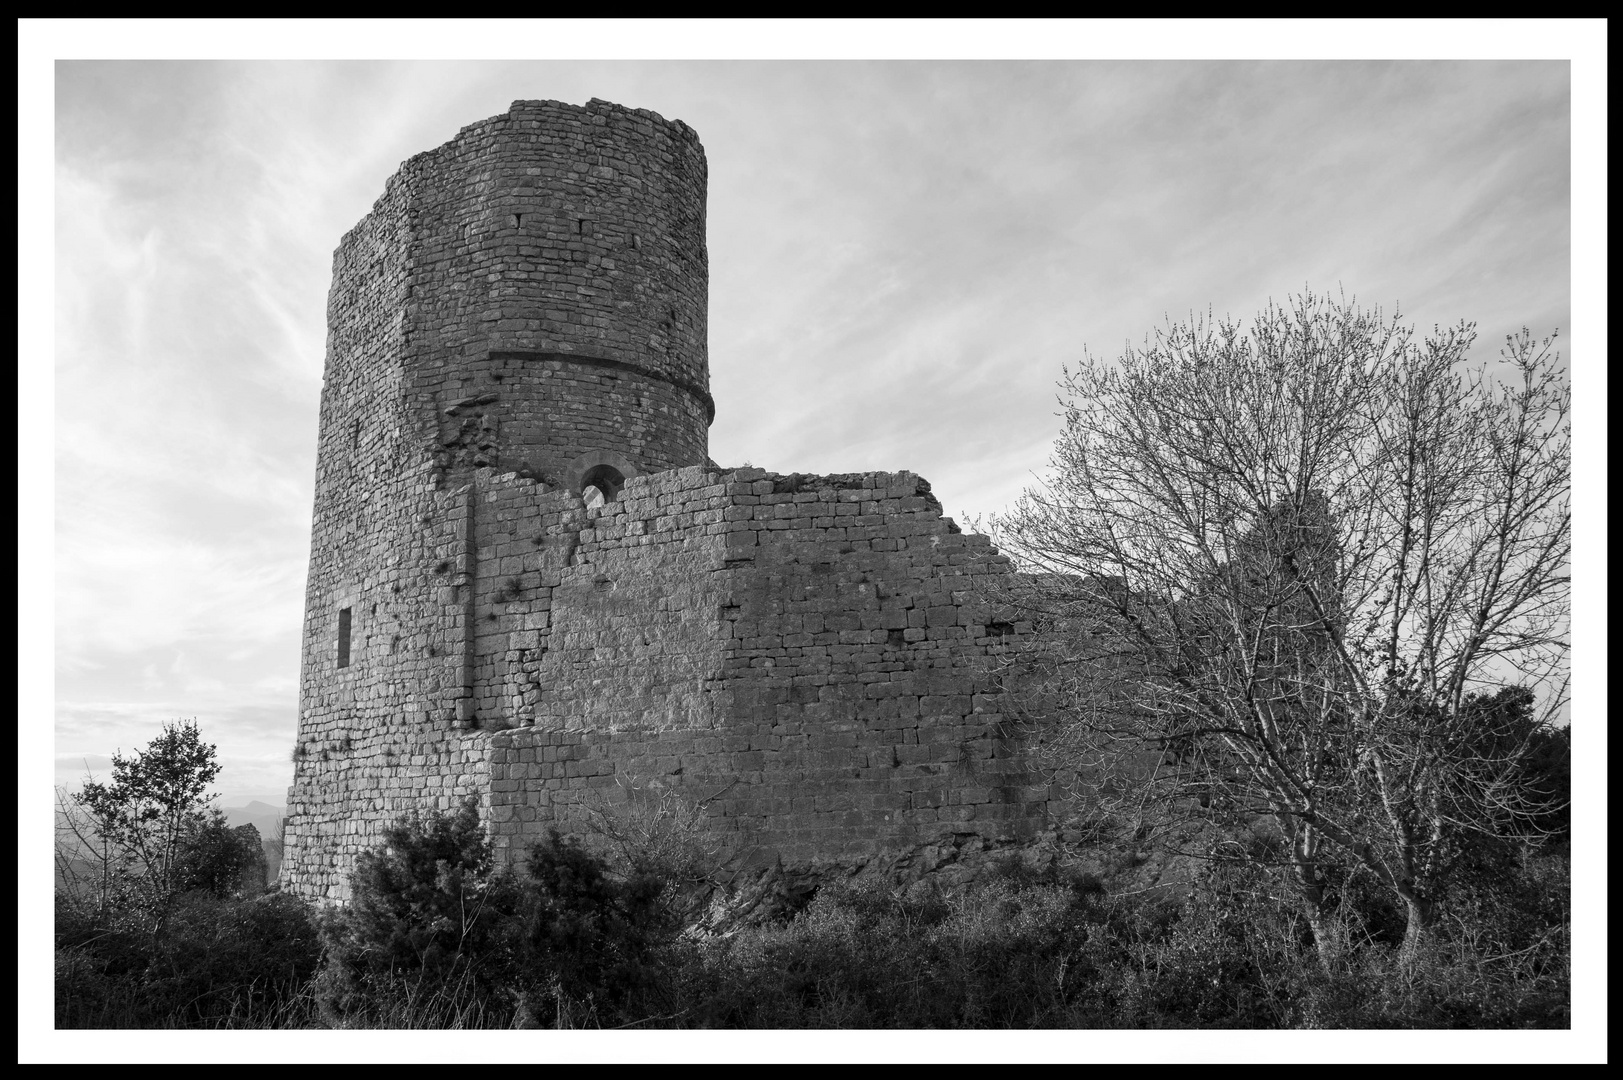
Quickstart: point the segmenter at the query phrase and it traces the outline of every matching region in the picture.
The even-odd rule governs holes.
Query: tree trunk
[[[1339,944],[1327,908],[1324,887],[1317,881],[1314,865],[1298,863],[1292,867],[1298,894],[1301,899],[1303,912],[1311,928],[1320,965],[1327,976],[1334,973],[1339,956]]]
[[[1316,859],[1319,843],[1317,831],[1306,822],[1293,822],[1283,823],[1294,827],[1295,834],[1292,838],[1292,874],[1298,895],[1301,899],[1303,910],[1312,931],[1320,965],[1326,975],[1333,975],[1339,959],[1340,947],[1327,906],[1324,886],[1320,878]]]
[[[1316,951],[1321,969],[1327,975],[1333,975],[1339,958],[1339,943],[1336,939],[1328,918],[1321,905],[1322,897],[1317,901],[1304,896],[1303,907],[1314,937]]]
[[[1400,951],[1400,967],[1406,973],[1411,971],[1417,959],[1433,914],[1431,904],[1417,896],[1411,895],[1404,895],[1407,913],[1407,921],[1404,939]]]

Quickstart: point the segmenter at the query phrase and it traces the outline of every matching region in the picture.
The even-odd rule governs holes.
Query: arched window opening
[[[588,507],[596,507],[615,500],[626,480],[620,470],[609,464],[598,464],[585,473],[581,480],[581,494]]]

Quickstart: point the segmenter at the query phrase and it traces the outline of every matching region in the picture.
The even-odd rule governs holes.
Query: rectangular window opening
[[[344,668],[350,665],[350,648],[352,609],[348,607],[340,608],[338,623],[338,650],[337,667]]]

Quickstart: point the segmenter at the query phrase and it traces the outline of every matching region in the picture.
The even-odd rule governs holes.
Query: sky
[[[54,783],[72,786],[150,740],[166,721],[191,716],[220,750],[224,801],[283,803],[290,774],[331,253],[403,161],[522,98],[613,101],[685,121],[700,135],[709,163],[711,457],[786,472],[914,470],[964,525],[1003,510],[1042,474],[1059,424],[1056,381],[1084,349],[1107,357],[1166,322],[1209,311],[1242,319],[1308,288],[1355,297],[1421,327],[1475,321],[1483,361],[1517,328],[1560,335],[1576,375],[1604,369],[1604,332],[1573,335],[1573,67],[1536,34],[1507,27],[1480,55],[1544,55],[1540,60],[1337,60],[1324,23],[1265,43],[1163,23],[1183,58],[1175,60],[164,60],[111,57],[252,55],[239,36],[214,49],[205,26],[174,42],[59,47],[21,107],[42,111],[52,212],[22,226],[43,237],[50,275],[23,287],[51,306],[50,383],[30,402],[50,401],[51,606],[54,664]],[[939,55],[1110,55],[1107,28],[1063,23],[1055,40],[1037,32],[951,38]],[[834,56],[858,49],[802,47],[779,35],[763,48],[732,40],[694,55]],[[277,54],[368,55],[364,32],[337,25],[321,50],[293,35]],[[520,24],[502,50],[564,54],[549,24]],[[1415,26],[1414,56],[1449,56],[1448,31]],[[875,55],[906,56],[894,27],[873,26]],[[623,23],[649,57],[684,49]],[[408,56],[438,52],[434,38],[406,36]],[[1318,60],[1199,59],[1226,55],[1322,57]],[[451,26],[444,51],[469,47]]]

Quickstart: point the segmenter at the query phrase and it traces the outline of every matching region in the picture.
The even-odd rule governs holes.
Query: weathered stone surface
[[[478,799],[502,859],[515,860],[551,824],[570,828],[629,789],[671,792],[704,809],[709,829],[765,866],[861,861],[942,845],[1006,843],[1047,826],[1049,798],[1007,736],[990,668],[1030,627],[990,620],[978,585],[1012,571],[984,538],[958,533],[921,478],[906,472],[814,476],[719,468],[709,461],[704,156],[694,132],[679,122],[595,100],[584,107],[524,101],[406,163],[335,254],[301,676],[300,724],[281,881],[303,895],[343,899],[354,859],[397,817]],[[609,503],[587,507],[575,470],[615,463]],[[339,667],[339,613],[349,610],[348,665]]]

